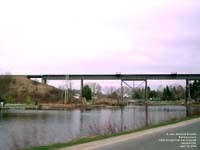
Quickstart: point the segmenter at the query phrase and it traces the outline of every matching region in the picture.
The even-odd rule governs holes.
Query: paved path
[[[62,149],[63,150],[157,150],[155,149],[162,150],[200,150],[200,118],[196,119],[195,119],[175,124],[147,130],[130,134],[125,135],[94,142],[83,144]],[[171,139],[169,140],[178,139],[178,135],[169,135],[171,132],[171,134],[184,133],[188,133],[190,134],[195,133],[196,135],[190,135],[186,137],[194,137],[196,136],[196,148],[192,148],[182,147],[180,147],[185,145],[178,142],[161,142],[161,140],[169,139]]]

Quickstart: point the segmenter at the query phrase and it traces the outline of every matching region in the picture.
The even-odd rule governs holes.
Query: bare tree
[[[110,95],[111,94],[117,90],[117,88],[113,86],[107,86],[103,88],[103,90],[106,95]]]
[[[92,90],[92,93],[96,95],[97,94],[98,95],[102,93],[102,89],[101,85],[95,82],[90,82],[92,83],[88,83],[88,84]]]

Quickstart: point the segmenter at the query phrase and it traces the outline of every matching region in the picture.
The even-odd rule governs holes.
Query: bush
[[[8,104],[9,103],[11,104],[15,102],[14,98],[12,96],[8,96],[6,100]]]
[[[28,105],[30,105],[32,102],[30,96],[26,96],[25,100],[25,104]]]

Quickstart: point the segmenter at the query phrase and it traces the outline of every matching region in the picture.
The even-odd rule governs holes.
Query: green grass
[[[42,146],[36,146],[29,148],[23,149],[26,150],[56,150],[60,148],[67,147],[80,144],[86,143],[94,141],[96,141],[104,139],[118,136],[127,134],[141,131],[149,129],[173,124],[188,120],[194,119],[196,118],[200,118],[200,115],[196,115],[196,116],[187,117],[179,119],[168,121],[163,122],[158,124],[146,126],[145,127],[132,130],[120,132],[114,133],[110,135],[101,135],[93,137],[87,137],[81,138],[77,140],[73,140],[65,143],[59,143],[50,145]]]
[[[38,106],[33,104],[6,104],[5,107],[2,108],[3,109],[38,109]],[[0,108],[1,109],[1,106]]]

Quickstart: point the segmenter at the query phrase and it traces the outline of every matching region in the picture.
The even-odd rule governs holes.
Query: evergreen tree
[[[92,98],[92,92],[91,88],[87,85],[85,85],[82,90],[82,94],[84,98],[85,96],[86,100],[91,100]]]
[[[192,85],[191,83],[190,86],[190,90],[191,98],[197,100],[198,100],[199,97],[200,99],[200,81],[199,80],[195,80]]]
[[[163,94],[163,100],[174,100],[174,96],[172,92],[170,90],[168,86],[167,85],[165,89],[164,87]]]

